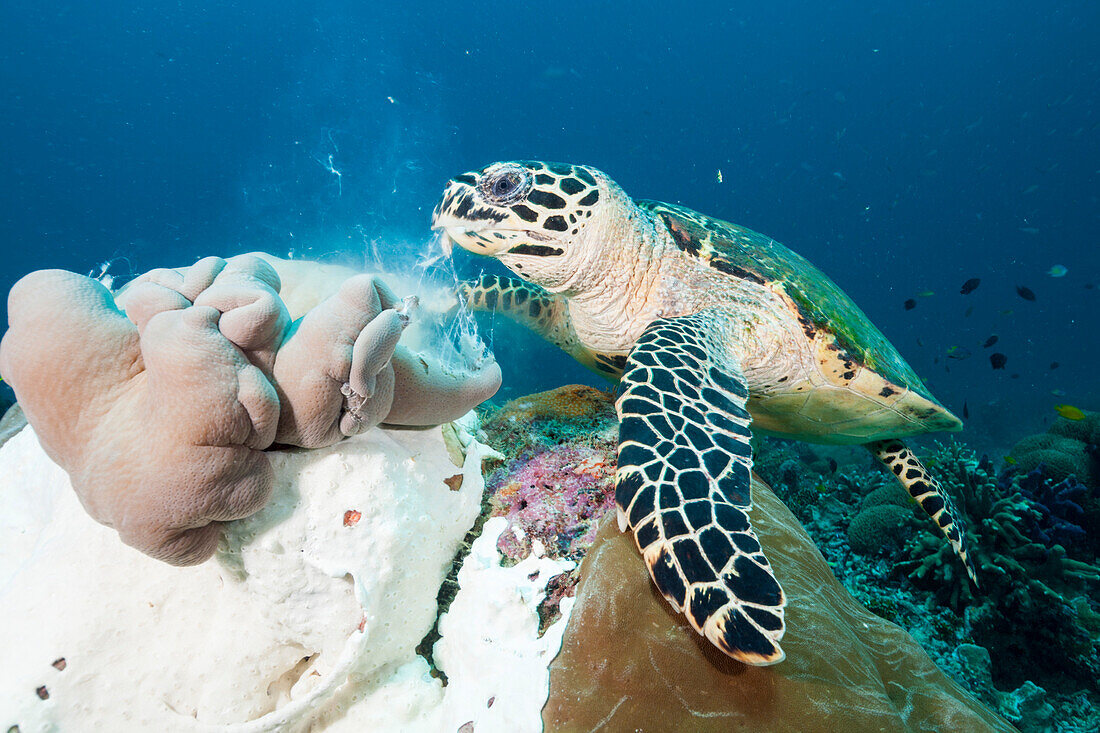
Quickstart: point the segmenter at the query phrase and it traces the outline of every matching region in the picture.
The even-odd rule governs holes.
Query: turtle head
[[[496,163],[458,176],[449,181],[441,200],[434,210],[432,227],[445,233],[445,247],[452,243],[473,253],[492,256],[526,279],[551,289],[560,288],[598,252],[617,202],[629,200],[619,187],[600,171],[586,166],[526,161]]]

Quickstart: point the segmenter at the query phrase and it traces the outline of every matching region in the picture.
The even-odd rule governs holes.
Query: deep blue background
[[[1100,312],[1098,189],[1100,162],[1100,4],[1095,2],[815,3],[618,3],[403,3],[401,8],[346,2],[307,6],[254,1],[233,3],[5,3],[0,10],[0,205],[0,292],[31,268],[62,267],[89,273],[111,258],[119,274],[262,247],[278,254],[359,258],[374,245],[387,260],[423,250],[430,211],[447,177],[497,159],[536,158],[590,163],[604,169],[635,196],[677,201],[767,233],[809,257],[848,291],[953,410],[969,404],[972,441],[1003,446],[1051,419],[1055,402],[1100,409],[1098,316]],[[587,375],[500,328],[494,341],[512,393]],[[994,373],[980,344],[995,332],[1009,368]],[[957,289],[969,277],[981,277],[982,287],[966,298]],[[1062,280],[1043,274],[1056,262],[1070,268]],[[1017,283],[1036,291],[1034,304],[1016,297]],[[974,353],[966,360],[945,359],[953,345]]]

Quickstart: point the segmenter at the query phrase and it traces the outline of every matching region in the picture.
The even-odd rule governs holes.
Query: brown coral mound
[[[585,385],[572,384],[514,399],[505,404],[493,417],[494,421],[506,420],[510,417],[527,420],[540,419],[565,419],[585,417],[596,417],[609,411],[613,413],[612,396],[608,393]]]
[[[945,676],[907,633],[864,609],[842,588],[794,516],[763,483],[755,482],[753,520],[788,598],[785,662],[771,667],[750,667],[726,658],[704,641],[652,588],[648,575],[629,537],[619,534],[613,519],[606,520],[581,569],[581,584],[560,654],[551,666],[550,697],[542,713],[547,731],[850,731],[1010,731],[1014,729]]]

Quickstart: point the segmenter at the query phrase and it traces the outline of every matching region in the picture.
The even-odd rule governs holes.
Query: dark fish
[[[1036,297],[1033,291],[1026,287],[1017,285],[1016,290],[1019,296],[1024,299],[1032,302],[1036,301]]]
[[[835,474],[838,468],[838,465],[835,459],[829,458],[828,463],[831,473]]]
[[[978,278],[971,278],[962,285],[960,292],[963,295],[968,295],[979,287],[981,280]]]
[[[915,308],[917,304],[915,299],[907,299],[904,303],[905,310],[911,310]]]
[[[1006,355],[1002,353],[997,352],[990,355],[990,361],[993,369],[1004,369],[1007,361]]]
[[[998,336],[994,334],[989,337],[983,344],[983,348],[988,348],[992,346],[998,342]]]
[[[1052,361],[1048,369],[1053,370],[1059,368],[1060,364],[1056,361]]]
[[[962,410],[962,414],[964,419],[968,419],[969,417],[969,413],[967,404],[964,400],[964,404]]]
[[[969,317],[973,312],[973,306],[969,306],[964,313],[964,317]]]

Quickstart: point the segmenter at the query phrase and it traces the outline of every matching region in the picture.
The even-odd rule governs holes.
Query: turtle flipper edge
[[[714,326],[707,313],[655,321],[649,325],[628,357],[616,406],[620,419],[616,497],[620,529],[630,528],[656,586],[671,604],[684,613],[691,626],[729,656],[752,665],[772,665],[785,657],[778,643],[784,632],[785,596],[749,522],[751,480],[750,417],[745,407],[748,395],[743,377],[714,356],[707,334]]]
[[[621,363],[616,364],[614,357],[593,353],[582,345],[573,328],[567,299],[521,279],[491,274],[481,274],[478,279],[459,282],[458,296],[471,310],[497,312],[530,329],[563,350],[583,365],[606,378],[615,378],[621,369]]]
[[[979,586],[976,569],[968,554],[965,525],[951,498],[915,455],[900,439],[887,439],[866,444],[867,449],[892,471],[902,485],[924,511],[931,517],[940,533],[944,535],[961,561],[975,587]]]

